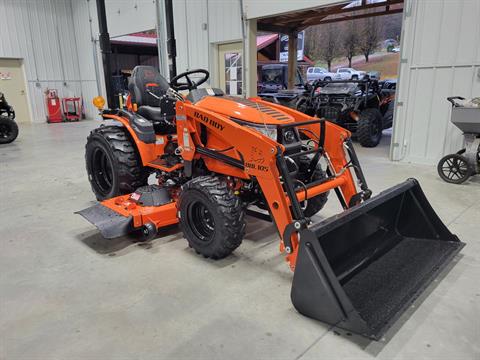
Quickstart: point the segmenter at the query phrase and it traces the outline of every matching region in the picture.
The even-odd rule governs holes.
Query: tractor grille
[[[329,120],[334,120],[338,119],[340,113],[340,109],[339,107],[329,106],[323,106],[325,107],[320,107],[318,111],[318,116]]]

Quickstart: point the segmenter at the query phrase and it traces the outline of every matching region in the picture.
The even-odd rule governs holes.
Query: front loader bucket
[[[418,182],[414,179],[410,179],[387,190],[357,206],[300,232],[300,245],[291,292],[292,303],[299,312],[307,316],[374,339],[379,339],[385,332],[447,265],[465,244],[449,231],[436,214],[426,198]]]

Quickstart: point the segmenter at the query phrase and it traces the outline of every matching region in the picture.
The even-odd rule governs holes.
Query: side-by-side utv
[[[382,131],[393,126],[395,89],[381,88],[377,80],[365,79],[363,80],[344,80],[324,82],[316,81],[311,85],[306,86],[304,94],[298,98],[295,105],[296,109],[312,116],[317,116],[333,122],[349,130],[363,147],[375,147],[380,143],[382,136]]]
[[[107,239],[135,232],[144,240],[155,237],[159,228],[178,223],[190,247],[207,258],[220,259],[229,255],[241,244],[249,214],[273,222],[278,230],[281,250],[294,273],[291,297],[294,306],[302,314],[377,340],[395,320],[465,245],[446,228],[429,204],[416,180],[411,179],[372,197],[351,141],[349,131],[328,121],[306,115],[295,110],[255,98],[228,97],[219,89],[199,88],[210,76],[206,70],[194,70],[177,75],[169,83],[153,68],[139,65],[133,71],[127,108],[101,110],[104,120],[113,120],[113,124],[94,129],[87,139],[86,158],[89,181],[100,204],[78,212],[96,226]],[[315,224],[314,217],[334,193],[345,212]],[[147,177],[156,174],[156,184],[147,184]],[[96,98],[94,104],[103,109],[102,98]],[[186,96],[179,94],[183,90],[189,90]]]

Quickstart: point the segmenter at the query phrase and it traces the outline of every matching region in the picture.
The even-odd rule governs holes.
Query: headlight
[[[262,134],[272,139],[272,140],[277,141],[277,129],[276,125],[260,125],[256,126],[252,125],[248,124],[250,125],[244,125],[247,127],[261,133]]]
[[[284,132],[284,139],[285,143],[289,144],[297,141],[296,140],[296,139],[294,130],[291,129]]]

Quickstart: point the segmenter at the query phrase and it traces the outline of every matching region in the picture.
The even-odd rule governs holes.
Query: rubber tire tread
[[[372,122],[376,121],[380,123],[378,127],[381,132],[383,127],[382,120],[381,112],[377,109],[368,108],[370,109],[365,109],[360,113],[360,117],[358,121],[356,135],[358,142],[364,147],[375,147],[379,144],[382,137],[382,133],[376,140],[373,140],[370,134],[370,129]]]
[[[441,159],[437,165],[437,171],[440,178],[444,181],[448,183],[455,184],[459,185],[465,182],[472,176],[474,172],[469,163],[468,162],[467,158],[457,153],[455,154],[449,154],[445,156]],[[458,179],[454,180],[450,179],[443,174],[443,166],[446,161],[447,160],[451,158],[455,158],[458,160],[465,162],[467,166],[467,171],[464,175],[464,176]]]
[[[147,168],[143,167],[140,156],[134,143],[129,133],[124,127],[116,126],[102,126],[91,131],[87,139],[85,158],[86,160],[87,172],[90,180],[91,176],[88,154],[91,147],[99,146],[95,144],[99,142],[105,145],[113,159],[113,163],[114,177],[112,189],[107,195],[102,194],[95,186],[91,180],[90,182],[94,193],[99,201],[133,192],[138,188],[147,184],[149,173]]]
[[[244,211],[240,197],[234,195],[233,191],[228,187],[226,182],[222,178],[208,175],[195,178],[187,182],[183,187],[178,204],[180,215],[180,226],[186,239],[191,247],[198,253],[207,258],[215,259],[215,260],[224,258],[232,253],[242,242],[245,232],[246,227]],[[214,218],[215,224],[215,231],[213,239],[207,244],[201,240],[197,238],[189,226],[189,221],[187,207],[192,200],[203,200],[204,205],[208,208]]]
[[[1,137],[0,140],[0,144],[7,144],[12,142],[17,138],[19,131],[17,123],[12,119],[8,117],[0,115],[0,123],[3,125],[9,126],[10,127],[12,132],[11,132],[10,136],[9,136],[5,138]]]

